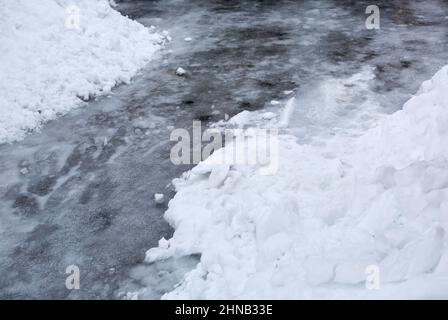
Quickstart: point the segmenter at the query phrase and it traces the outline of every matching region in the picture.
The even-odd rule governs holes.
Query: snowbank
[[[448,298],[448,157],[448,65],[429,81],[425,82],[417,94],[405,104],[402,110],[384,119],[375,127],[360,137],[339,136],[320,145],[299,145],[294,137],[286,135],[279,136],[279,169],[275,175],[260,175],[255,166],[233,165],[221,185],[209,184],[209,171],[200,169],[206,166],[213,166],[221,152],[230,152],[232,145],[227,146],[176,181],[177,194],[170,204],[165,218],[177,229],[172,239],[160,241],[160,247],[147,251],[147,261],[198,253],[202,255],[197,268],[187,274],[182,283],[164,298],[444,298]]]
[[[140,24],[125,17],[110,7],[109,2],[105,0],[39,0],[16,0],[12,1],[1,1],[0,42],[1,59],[0,64],[0,143],[22,139],[28,131],[39,127],[43,123],[67,112],[92,97],[110,92],[111,88],[120,83],[128,83],[133,75],[146,64],[163,42],[163,38],[152,30],[146,28]]]

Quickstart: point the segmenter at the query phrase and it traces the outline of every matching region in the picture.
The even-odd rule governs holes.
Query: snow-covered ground
[[[132,76],[149,61],[164,41],[164,37],[155,31],[125,17],[113,9],[107,0],[79,0],[75,1],[63,0],[17,0],[13,1],[1,1],[0,42],[1,61],[0,66],[0,143],[9,142],[22,139],[29,131],[40,127],[43,123],[67,112],[95,96],[109,93],[114,86],[121,83],[129,83]]]
[[[448,66],[444,66],[431,80],[423,83],[419,91],[396,113],[377,120],[373,126],[360,136],[353,134],[340,134],[307,144],[297,142],[297,137],[286,133],[279,135],[278,170],[274,175],[260,175],[257,166],[232,165],[219,184],[213,172],[223,172],[217,159],[224,153],[231,153],[235,145],[231,143],[176,181],[177,194],[170,204],[165,216],[176,230],[172,240],[161,239],[159,247],[147,251],[147,262],[198,253],[202,255],[200,262],[166,298],[448,298],[448,292],[448,170]],[[292,112],[291,107],[300,108],[300,96],[297,103],[291,100],[279,122],[286,123]],[[243,119],[246,123],[249,115],[245,111]]]

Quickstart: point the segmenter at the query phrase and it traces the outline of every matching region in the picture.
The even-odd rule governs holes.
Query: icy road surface
[[[169,238],[173,231],[161,217],[167,206],[154,203],[154,194],[160,192],[173,197],[170,181],[189,167],[171,165],[169,136],[172,128],[189,128],[195,118],[210,123],[245,110],[254,110],[268,107],[275,110],[269,101],[286,99],[284,91],[293,90],[307,102],[292,118],[299,137],[310,140],[314,135],[332,134],[332,126],[342,126],[366,94],[387,113],[393,112],[407,100],[423,80],[430,78],[446,62],[448,11],[447,1],[398,1],[378,3],[381,10],[381,30],[365,30],[365,9],[370,3],[363,1],[169,1],[130,1],[120,4],[119,10],[147,25],[156,25],[170,33],[173,40],[154,62],[130,85],[116,89],[113,95],[93,101],[86,107],[48,124],[41,133],[34,133],[21,142],[0,147],[0,298],[58,298],[65,299],[88,298],[118,298],[122,287],[153,286],[150,297],[157,298],[169,290],[195,262],[194,257],[150,266],[142,264],[146,250],[157,245],[159,238]],[[351,99],[347,109],[319,109],[320,104],[313,103],[313,89],[332,79],[346,78],[372,66],[373,82],[358,92],[355,83],[345,83]],[[81,273],[81,290],[68,291],[65,286],[66,268],[70,265],[78,265]],[[175,74],[180,66],[187,72],[182,77]],[[145,283],[140,283],[143,273]]]

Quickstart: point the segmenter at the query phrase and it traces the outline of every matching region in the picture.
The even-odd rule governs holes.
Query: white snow
[[[154,196],[154,200],[157,204],[161,204],[164,203],[165,199],[165,198],[164,194],[158,193],[157,192]]]
[[[227,177],[228,173],[229,173],[230,167],[228,164],[223,164],[221,165],[214,165],[212,169],[208,180],[210,188],[217,188],[221,186],[224,182]]]
[[[22,139],[28,132],[82,104],[87,100],[95,96],[109,93],[114,86],[121,83],[129,83],[132,76],[150,60],[164,41],[164,37],[138,23],[123,16],[112,8],[107,0],[39,0],[16,0],[14,1],[2,1],[2,18],[0,22],[0,50],[1,54],[0,69],[0,143],[9,142]]]
[[[279,122],[279,127],[287,127],[288,125],[293,112],[296,105],[296,101],[294,97],[291,97],[287,102],[282,112],[280,121]]]
[[[246,110],[242,112],[241,112],[229,119],[228,118],[228,123],[229,125],[242,128],[250,123],[252,119],[252,113]]]
[[[177,67],[176,74],[176,75],[181,76],[187,75],[185,74],[187,73],[186,70],[181,67],[179,67],[178,69]]]
[[[166,298],[226,299],[249,298],[448,298],[448,160],[448,65],[423,84],[417,94],[406,103],[402,110],[380,120],[378,124],[361,136],[337,135],[332,139],[316,144],[298,144],[295,137],[285,134],[279,136],[279,167],[276,175],[259,175],[256,166],[233,165],[228,168],[220,166],[211,177],[210,172],[218,162],[213,158],[232,151],[235,146],[231,143],[197,166],[208,170],[193,169],[174,181],[177,192],[166,213],[166,218],[176,230],[172,239],[163,241],[163,246],[149,250],[146,258],[149,262],[174,256],[182,256],[197,253],[201,254],[200,262]],[[371,289],[366,283],[372,270],[378,270],[379,288]],[[287,125],[294,100],[290,100],[279,125]],[[244,113],[236,123],[246,122],[248,115]]]

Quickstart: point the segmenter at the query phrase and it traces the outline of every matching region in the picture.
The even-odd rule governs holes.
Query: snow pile
[[[220,164],[213,159],[231,150],[234,146],[228,145],[176,181],[177,196],[170,202],[166,217],[176,230],[172,240],[161,239],[159,248],[148,250],[147,257],[148,262],[169,257],[201,253],[201,261],[194,270],[188,273],[181,284],[164,298],[439,298],[448,298],[448,147],[448,65],[429,81],[425,82],[417,94],[405,104],[402,110],[384,119],[375,127],[360,137],[339,136],[327,142],[314,145],[299,145],[292,136],[280,135],[278,148],[279,168],[275,175],[260,175],[254,166],[232,165],[220,184],[210,184],[210,171],[202,168]],[[372,288],[371,275],[375,275]]]
[[[37,128],[44,122],[55,118],[95,96],[107,93],[117,84],[128,83],[133,75],[148,62],[163,42],[163,37],[140,24],[125,17],[110,7],[109,2],[105,0],[40,0],[1,1],[0,42],[1,59],[0,64],[0,143],[22,139],[28,131]]]

